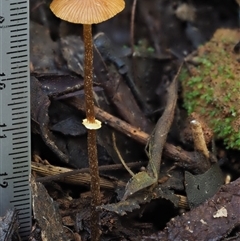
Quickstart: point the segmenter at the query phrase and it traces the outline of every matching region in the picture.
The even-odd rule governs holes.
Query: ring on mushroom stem
[[[96,120],[92,123],[90,122],[86,119],[84,119],[82,123],[86,128],[92,130],[96,130],[101,128],[101,121],[94,119]]]

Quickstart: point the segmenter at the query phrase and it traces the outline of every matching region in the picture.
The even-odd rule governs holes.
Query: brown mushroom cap
[[[64,20],[72,23],[89,24],[99,23],[109,19],[124,9],[125,5],[124,0],[53,0],[51,4],[50,3],[50,8],[55,15],[60,18]]]

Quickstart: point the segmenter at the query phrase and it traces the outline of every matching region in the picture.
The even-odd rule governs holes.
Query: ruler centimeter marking
[[[29,0],[1,0],[0,5],[0,216],[4,216],[8,209],[15,208],[18,212],[20,227],[19,232],[22,240],[27,240],[31,230],[31,204],[30,181],[30,160],[31,156],[30,137],[30,87],[29,64]]]

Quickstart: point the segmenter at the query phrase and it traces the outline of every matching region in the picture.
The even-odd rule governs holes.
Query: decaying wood
[[[235,181],[227,185],[222,186],[220,190],[214,195],[215,196],[204,203],[204,204],[183,215],[175,217],[169,222],[164,230],[152,235],[148,237],[144,237],[140,240],[145,241],[161,241],[174,241],[187,240],[191,241],[200,240],[239,240],[239,235],[235,233],[235,237],[231,237],[231,233],[235,227],[239,227],[240,219],[239,205],[240,201],[239,189],[240,183],[240,178]]]
[[[15,210],[8,210],[5,215],[4,217],[0,217],[0,240],[9,241],[15,240],[16,241],[21,240],[19,235],[18,232],[19,225],[17,211]]]
[[[55,205],[53,200],[49,195],[47,191],[44,186],[40,183],[36,183],[32,177],[31,183],[33,207],[33,211],[34,219],[38,222],[39,226],[41,229],[41,237],[43,241],[46,240],[54,240],[63,241],[67,240],[63,227],[61,217],[58,210],[57,206]]]

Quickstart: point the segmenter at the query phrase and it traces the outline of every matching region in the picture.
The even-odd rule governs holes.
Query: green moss
[[[142,39],[138,41],[137,45],[134,45],[134,50],[136,55],[146,56],[150,56],[155,53],[155,49],[153,47],[149,46],[149,44],[146,39]]]
[[[212,127],[216,137],[224,140],[225,145],[229,148],[240,149],[240,100],[239,96],[240,90],[238,55],[234,54],[232,50],[235,44],[239,41],[238,36],[238,31],[223,29],[219,29],[210,41],[198,49],[198,56],[194,59],[201,63],[197,66],[188,66],[188,69],[183,69],[180,74],[179,77],[183,87],[183,92],[184,106],[190,115],[193,111],[199,113],[206,121],[209,126]],[[188,70],[190,67],[190,73]]]

